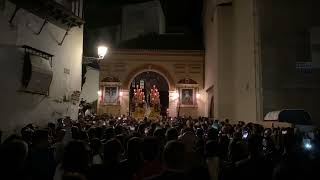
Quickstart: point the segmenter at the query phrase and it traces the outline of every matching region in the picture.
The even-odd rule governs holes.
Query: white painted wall
[[[218,78],[218,40],[217,42],[218,36],[218,18],[216,14],[216,0],[206,0],[205,3],[204,23],[205,45],[205,84],[204,89],[207,90],[212,87],[213,87],[214,104],[218,104],[218,97],[219,99],[217,86]],[[218,110],[215,105],[214,113],[217,118],[219,113]],[[207,107],[206,110],[206,114],[208,114],[211,107]],[[207,102],[207,106],[210,106],[210,102]],[[209,100],[212,97],[208,97]]]
[[[205,89],[207,90],[213,86],[214,106],[214,110],[215,118],[221,119],[228,118],[237,121],[256,121],[256,86],[255,81],[256,77],[254,49],[254,29],[253,6],[253,0],[233,0],[232,6],[216,6],[216,0],[205,0],[205,6],[204,25],[206,53],[205,58]],[[210,107],[211,92],[208,92],[206,114],[208,114]]]
[[[65,30],[61,29],[50,23],[47,24],[40,35],[35,35],[34,32],[37,32],[41,26],[43,20],[24,10],[19,10],[13,22],[13,25],[9,25],[8,21],[14,10],[14,5],[7,1],[4,11],[0,11],[0,79],[2,84],[0,87],[0,98],[3,104],[0,109],[1,118],[0,121],[0,129],[6,133],[17,130],[28,123],[36,123],[39,125],[44,125],[51,121],[55,121],[58,117],[69,116],[73,119],[77,119],[78,105],[73,105],[68,102],[62,102],[63,96],[69,97],[73,91],[80,91],[81,87],[82,54],[83,42],[83,28],[73,28],[69,33],[61,47],[57,43],[62,40]],[[19,47],[22,45],[27,45],[54,55],[53,60],[53,79],[51,84],[49,97],[17,92],[21,86],[21,79],[23,59],[23,51]],[[70,74],[64,74],[64,68],[70,69]]]
[[[219,89],[218,103],[216,107],[218,110],[220,119],[227,119],[225,118],[234,119],[234,96],[233,92],[234,86],[234,81],[233,56],[232,52],[233,38],[232,39],[233,31],[233,10],[232,6],[223,6],[217,8],[217,16],[219,17],[218,32],[219,33],[218,40],[219,48],[218,57],[219,61],[218,66],[218,75],[219,79],[217,88]]]
[[[233,27],[233,11],[232,6],[216,6],[215,1],[209,0],[206,3],[205,28],[206,40],[205,38],[206,50],[206,74],[205,78],[206,89],[213,87],[214,105],[214,110],[215,118],[221,119],[228,118],[234,119],[233,84],[233,61],[232,57]],[[208,97],[207,106],[210,106],[211,93],[208,91]],[[210,107],[207,108],[209,112]]]
[[[255,0],[233,0],[234,26],[234,32],[233,39],[234,43],[233,50],[234,85],[235,107],[235,117],[237,121],[247,121],[253,122],[257,121],[256,92],[256,86],[255,81],[256,77],[255,58],[254,52],[255,48],[254,38],[255,36],[254,32],[253,1]]]
[[[86,76],[86,80],[84,84],[81,92],[81,96],[80,97],[87,101],[89,103],[91,103],[98,100],[98,93],[97,93],[99,90],[99,70],[89,67],[88,66]]]

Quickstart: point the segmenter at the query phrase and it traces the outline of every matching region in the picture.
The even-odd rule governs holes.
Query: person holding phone
[[[275,142],[274,144],[272,137],[271,139],[272,132],[270,128],[266,128],[268,129],[265,129],[263,137],[263,150],[265,155],[270,155],[274,153],[275,151]]]
[[[248,131],[244,130],[246,131],[243,131],[242,136],[243,139],[247,139],[249,135]]]

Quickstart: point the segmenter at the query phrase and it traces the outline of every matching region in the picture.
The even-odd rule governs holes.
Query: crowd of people
[[[232,124],[227,120],[219,121],[201,117],[197,119],[187,118],[166,118],[156,121],[151,121],[146,118],[140,121],[127,117],[96,116],[73,122],[70,118],[59,119],[56,123],[49,123],[47,128],[43,129],[30,124],[23,128],[20,135],[12,135],[3,141],[0,147],[0,179],[55,180],[139,180],[147,179],[154,180],[194,180],[231,180],[235,179],[256,180],[311,179],[316,176],[319,166],[320,134],[318,129],[308,133],[299,131],[296,127],[284,128],[273,127],[268,129],[258,124],[239,122]]]

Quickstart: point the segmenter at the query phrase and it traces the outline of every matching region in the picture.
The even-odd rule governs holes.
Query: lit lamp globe
[[[98,53],[99,59],[103,59],[108,52],[108,47],[104,46],[99,46],[98,49]]]
[[[102,95],[102,91],[100,90],[97,92],[98,96],[101,96]]]

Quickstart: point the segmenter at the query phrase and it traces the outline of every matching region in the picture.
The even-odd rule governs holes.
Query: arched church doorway
[[[145,117],[154,118],[167,115],[167,110],[169,106],[169,85],[166,79],[160,73],[152,71],[146,71],[139,74],[134,77],[130,84],[129,103],[129,107],[130,115],[139,118]]]

